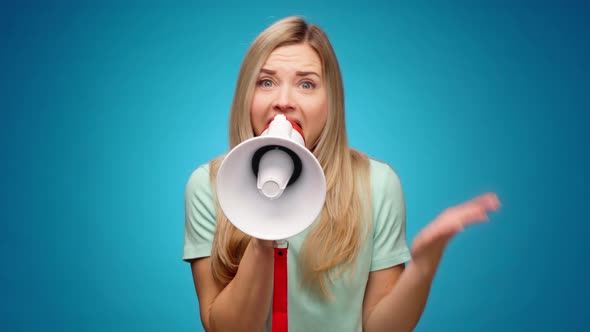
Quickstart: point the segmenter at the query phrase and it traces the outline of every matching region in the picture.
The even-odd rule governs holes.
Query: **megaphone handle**
[[[288,332],[288,317],[287,304],[288,300],[287,291],[288,290],[287,283],[287,259],[288,245],[287,248],[274,247],[274,281],[273,296],[272,319],[272,332]]]

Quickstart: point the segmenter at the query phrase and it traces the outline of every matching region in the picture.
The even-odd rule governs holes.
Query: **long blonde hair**
[[[250,116],[250,110],[256,81],[261,68],[272,51],[281,46],[304,43],[312,47],[318,54],[321,60],[327,89],[328,105],[328,120],[312,151],[322,167],[326,176],[327,188],[326,200],[318,222],[313,227],[304,241],[299,260],[303,281],[319,290],[321,294],[329,297],[328,284],[337,276],[354,263],[365,235],[370,226],[370,200],[368,158],[361,153],[349,148],[346,132],[344,110],[344,91],[340,69],[333,49],[324,31],[316,25],[309,24],[299,17],[288,17],[273,24],[261,33],[253,42],[246,54],[240,70],[231,110],[229,131],[230,149],[242,142],[254,136]],[[225,287],[235,275],[242,256],[250,240],[249,236],[243,233],[230,223],[217,204],[216,208],[217,218],[211,258],[213,277]],[[214,187],[216,175],[224,155],[210,161],[211,181]]]

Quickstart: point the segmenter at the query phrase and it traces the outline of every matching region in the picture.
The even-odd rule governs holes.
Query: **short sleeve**
[[[184,237],[183,260],[188,261],[192,259],[203,257],[207,257],[211,255],[212,244],[215,230],[215,222],[216,218],[215,209],[210,181],[209,168],[208,164],[201,166],[194,171],[189,178],[185,188],[185,216]]]
[[[373,250],[370,270],[373,271],[384,269],[409,261],[411,257],[406,238],[406,212],[405,201],[401,184],[399,177],[389,165],[378,161],[371,160],[371,178],[373,209]]]

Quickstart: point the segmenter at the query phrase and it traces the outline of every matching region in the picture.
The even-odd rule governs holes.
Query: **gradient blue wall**
[[[68,2],[1,4],[0,140],[1,144],[0,208],[0,329],[7,331],[193,331],[201,329],[189,266],[181,261],[183,229],[183,188],[192,169],[227,150],[227,117],[239,66],[249,44],[258,33],[275,20],[295,13],[325,28],[338,54],[345,81],[348,127],[351,145],[393,165],[401,177],[407,198],[409,240],[445,207],[485,191],[496,190],[504,204],[491,223],[468,229],[452,242],[440,267],[426,311],[416,331],[588,331],[587,300],[590,295],[587,239],[590,228],[585,207],[589,198],[589,39],[588,8],[580,3],[505,2],[437,4],[427,2],[321,5],[317,2],[260,5],[229,3],[216,5],[187,2]]]

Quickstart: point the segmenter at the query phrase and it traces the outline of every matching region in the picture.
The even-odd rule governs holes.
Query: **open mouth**
[[[290,120],[297,125],[301,130],[302,128],[301,123],[299,121],[295,120]]]

